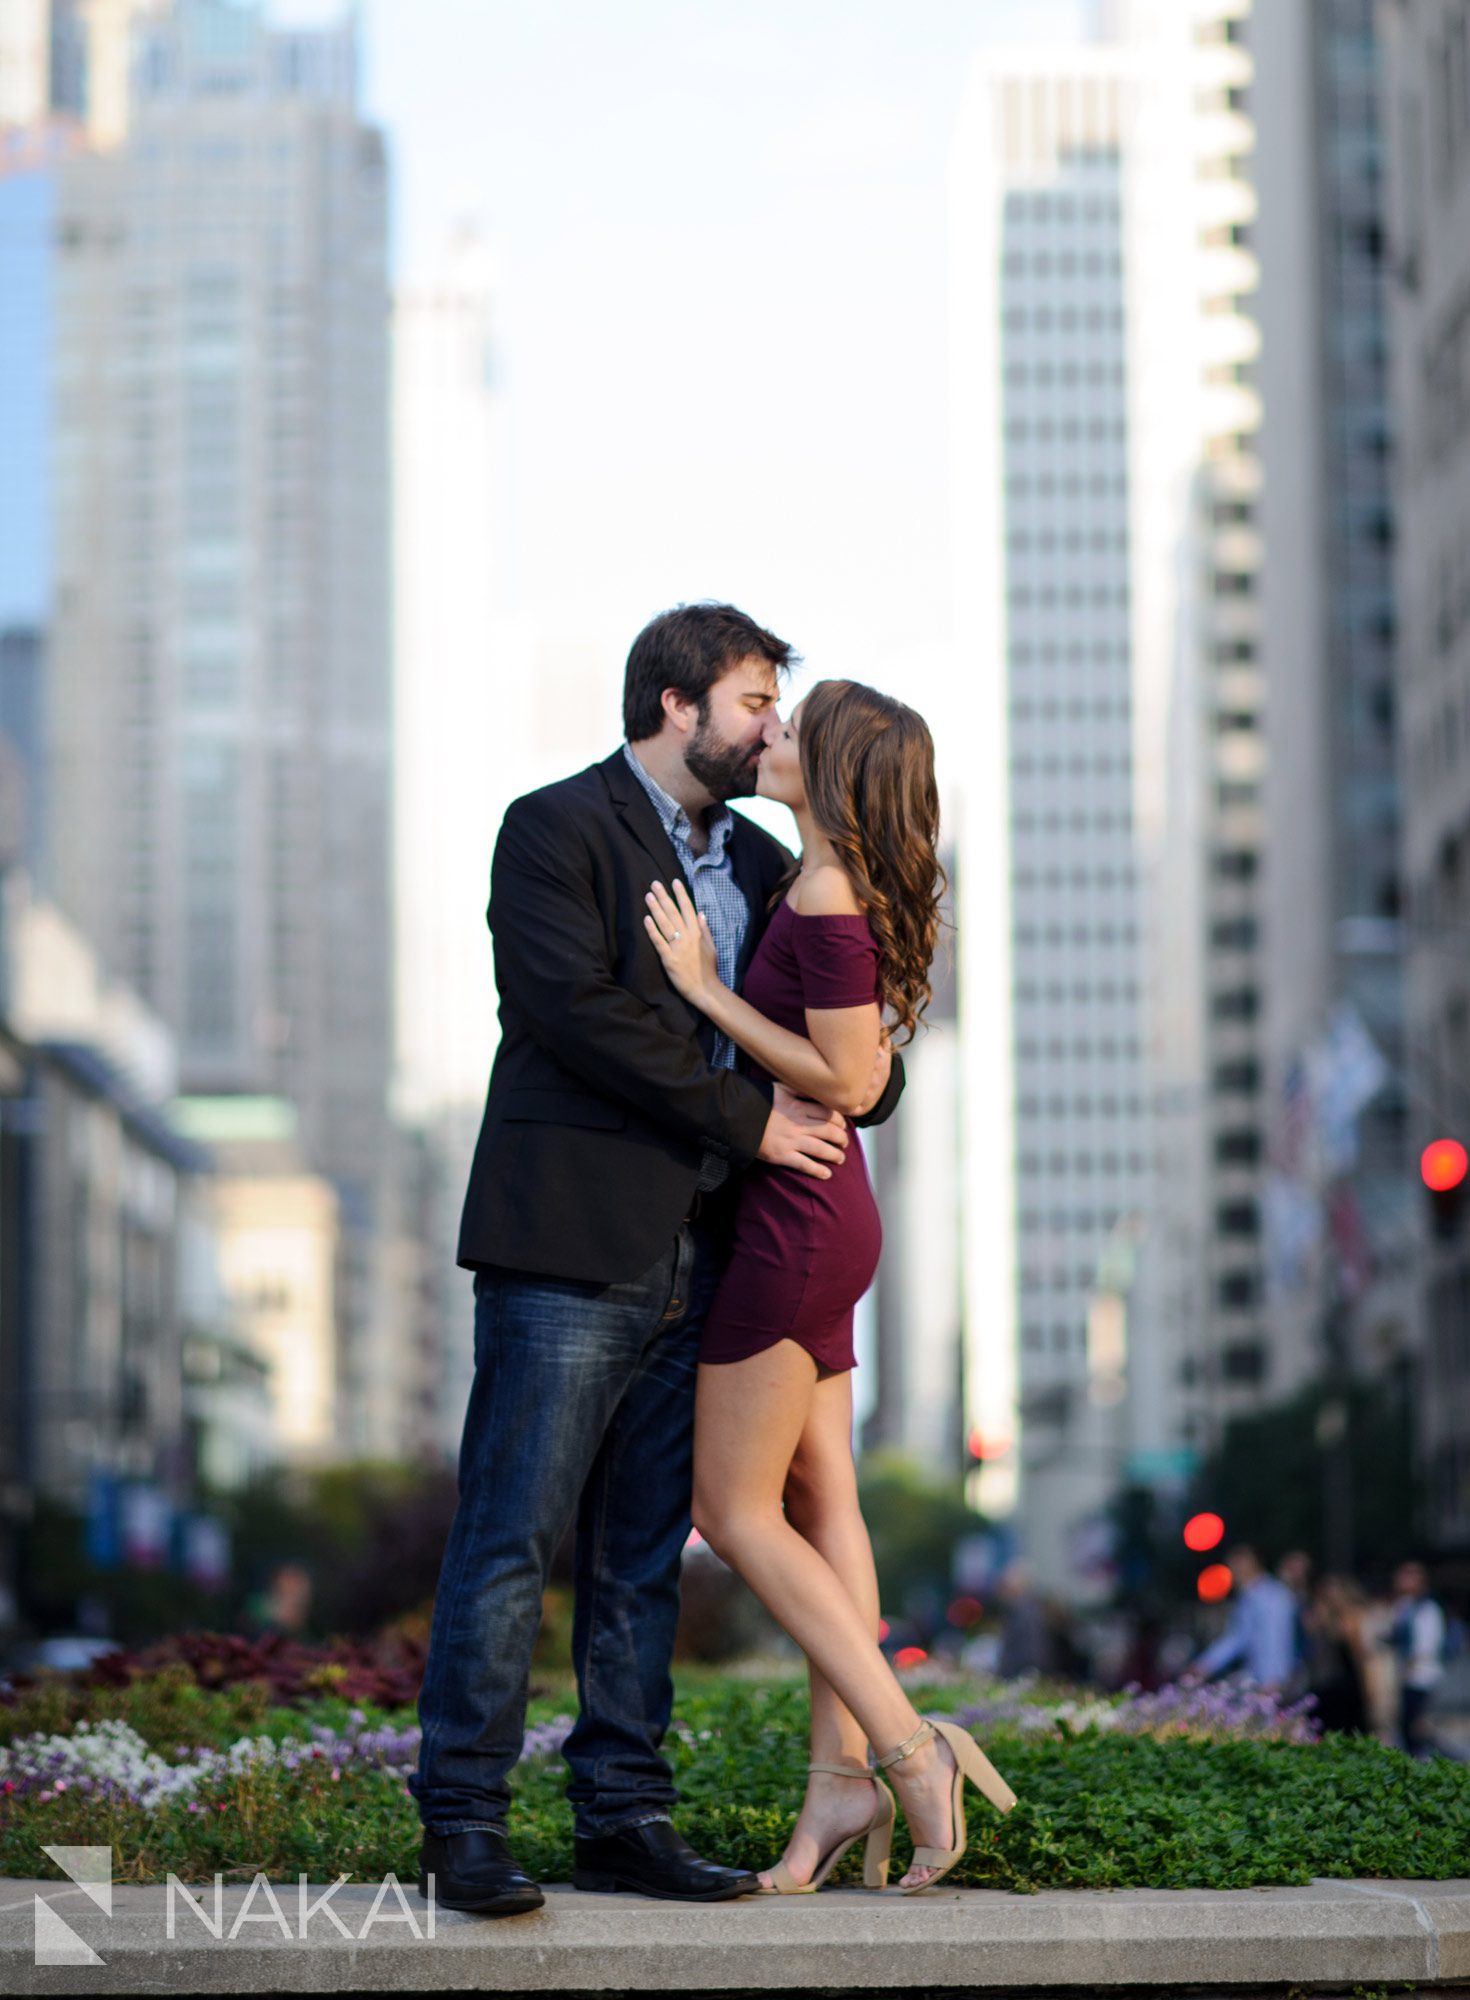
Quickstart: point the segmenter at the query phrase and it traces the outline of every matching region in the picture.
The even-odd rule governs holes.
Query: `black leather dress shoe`
[[[421,1847],[419,1893],[428,1898],[428,1877],[434,1876],[434,1899],[437,1907],[494,1916],[509,1916],[539,1909],[546,1900],[540,1888],[522,1871],[510,1853],[503,1830],[476,1830],[440,1836],[425,1830]]]
[[[760,1889],[757,1874],[704,1860],[682,1838],[668,1820],[653,1820],[601,1838],[575,1839],[573,1885],[578,1890],[601,1892],[629,1891],[661,1899],[701,1902],[728,1900]]]

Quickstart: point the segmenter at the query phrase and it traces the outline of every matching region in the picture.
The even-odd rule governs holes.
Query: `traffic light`
[[[1234,1580],[1232,1572],[1225,1563],[1214,1563],[1202,1570],[1196,1580],[1196,1590],[1199,1601],[1207,1603],[1219,1602],[1230,1595]]]
[[[1217,1548],[1224,1536],[1225,1526],[1222,1517],[1212,1512],[1200,1512],[1191,1516],[1184,1525],[1182,1532],[1186,1547],[1192,1552],[1201,1553]]]
[[[1428,1195],[1433,1233],[1441,1240],[1450,1240],[1460,1235],[1463,1225],[1470,1171],[1470,1156],[1461,1141],[1443,1137],[1434,1140],[1423,1149],[1420,1161],[1421,1178]]]

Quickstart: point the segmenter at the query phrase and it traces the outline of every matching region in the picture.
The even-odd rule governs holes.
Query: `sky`
[[[946,422],[946,163],[969,57],[982,43],[1077,38],[1085,32],[1087,0],[745,0],[739,7],[685,0],[364,0],[365,107],[388,131],[395,175],[394,258],[400,277],[426,274],[458,217],[481,219],[494,246],[501,309],[494,367],[507,402],[513,583],[520,606],[555,630],[603,638],[617,656],[653,610],[709,595],[734,600],[795,644],[812,671],[894,682],[908,661],[948,640],[950,603]],[[269,10],[279,20],[332,16],[331,0],[283,0]]]

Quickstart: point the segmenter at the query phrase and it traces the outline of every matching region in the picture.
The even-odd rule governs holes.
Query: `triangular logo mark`
[[[65,1921],[45,1899],[38,1895],[34,1898],[34,1962],[38,1965],[103,1965],[104,1961]]]
[[[104,1913],[110,1915],[112,1906],[112,1849],[110,1845],[43,1845],[41,1850],[56,1863],[78,1887],[82,1888]]]

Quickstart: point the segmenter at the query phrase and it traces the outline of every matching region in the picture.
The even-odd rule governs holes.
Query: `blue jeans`
[[[678,1614],[680,1560],[690,1529],[693,1404],[700,1333],[721,1271],[721,1260],[703,1230],[686,1223],[659,1262],[637,1280],[605,1286],[494,1269],[475,1274],[475,1369],[459,1456],[459,1498],[442,1565],[419,1709],[423,1733],[418,1768],[409,1781],[425,1827],[438,1835],[503,1826],[510,1798],[509,1775],[522,1750],[529,1669],[551,1560],[576,1512],[574,1651],[581,1712],[565,1748],[577,1835],[595,1838],[667,1810],[677,1797],[661,1747],[673,1707],[670,1666]]]

